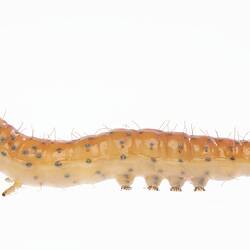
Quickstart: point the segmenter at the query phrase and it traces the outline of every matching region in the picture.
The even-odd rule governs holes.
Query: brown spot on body
[[[64,176],[64,178],[69,178],[70,176],[69,172],[68,174],[67,172]]]
[[[151,159],[150,157],[151,161],[155,163],[157,161],[155,157],[151,157]]]
[[[42,154],[41,153],[37,153],[36,156],[36,158],[40,159],[41,157],[42,159]]]
[[[204,152],[206,152],[206,154],[209,150],[209,148],[206,144],[206,146],[204,146]]]
[[[0,143],[5,143],[6,142],[6,138],[2,136],[0,138]]]
[[[121,160],[124,160],[128,157],[124,154],[122,154],[120,157]]]
[[[28,155],[29,153],[30,152],[26,149],[22,150],[22,152],[23,155]]]
[[[56,151],[58,153],[60,153],[64,150],[61,148],[57,148]]]
[[[1,153],[2,156],[7,156],[7,153],[3,151]]]
[[[92,160],[88,158],[87,160],[86,158],[86,163],[90,164],[92,161]]]
[[[182,144],[178,144],[177,149],[178,147],[178,152],[181,153],[182,153],[183,149],[184,149],[184,145]]]
[[[59,161],[57,161],[53,164],[57,167],[63,166],[61,165],[63,164]]]
[[[12,135],[11,134],[10,138],[13,142],[16,138],[16,136]]]
[[[84,145],[87,153],[88,151],[89,153],[90,149],[91,145],[92,144],[88,143]]]
[[[210,162],[211,161],[211,157],[205,157],[205,161]]]
[[[28,162],[24,165],[27,165],[25,166],[29,168],[33,165],[32,164],[31,162]]]

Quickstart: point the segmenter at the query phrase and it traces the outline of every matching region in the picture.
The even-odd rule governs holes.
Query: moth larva
[[[203,191],[209,179],[218,179],[225,180],[244,175],[250,175],[250,142],[243,140],[239,141],[225,138],[215,138],[208,136],[191,136],[181,132],[167,132],[151,129],[136,130],[126,129],[118,129],[94,136],[90,136],[70,141],[48,140],[27,136],[19,132],[0,118],[0,171],[7,175],[9,180],[13,181],[13,185],[2,193],[3,197],[24,185],[46,185],[64,187],[86,183],[95,183],[110,178],[115,178],[123,190],[130,189],[135,177],[140,176],[144,177],[149,190],[158,190],[161,180],[168,179],[172,191],[180,191],[185,181],[191,181],[195,191]]]

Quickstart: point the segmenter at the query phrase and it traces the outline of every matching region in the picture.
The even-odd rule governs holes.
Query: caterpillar
[[[116,179],[122,190],[130,190],[135,177],[140,176],[144,177],[148,190],[158,190],[162,179],[168,179],[172,191],[181,191],[184,183],[189,180],[194,186],[194,191],[204,191],[208,180],[228,180],[240,176],[250,176],[250,142],[246,140],[237,140],[226,138],[216,138],[205,135],[189,135],[183,132],[168,132],[152,129],[116,129],[93,136],[88,136],[68,141],[43,139],[32,136],[24,135],[4,120],[0,118],[0,171],[7,176],[6,180],[12,181],[12,185],[2,193],[4,197],[24,185],[43,185],[59,187],[65,187],[87,183],[96,183],[111,178]]]

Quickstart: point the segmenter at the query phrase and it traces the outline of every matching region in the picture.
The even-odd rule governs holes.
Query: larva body
[[[184,133],[176,132],[166,132],[151,129],[137,130],[118,129],[94,136],[90,136],[71,141],[54,141],[25,136],[0,119],[0,171],[6,174],[14,183],[3,195],[10,193],[23,184],[28,185],[46,185],[64,187],[85,183],[94,183],[111,178],[115,178],[123,189],[130,189],[134,178],[138,176],[144,176],[149,189],[157,190],[163,179],[168,179],[172,191],[180,191],[185,181],[191,181],[197,191],[203,190],[208,180],[213,179],[227,180],[242,175],[250,175],[250,142],[204,136],[190,136]]]

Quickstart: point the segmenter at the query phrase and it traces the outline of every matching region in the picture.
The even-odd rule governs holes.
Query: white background
[[[223,0],[201,1],[169,1],[121,0],[63,1],[56,0],[38,1],[13,1],[0,1],[0,110],[8,122],[18,128],[29,135],[34,131],[35,136],[68,139],[78,135],[93,134],[117,127],[142,128],[159,128],[164,121],[170,121],[169,126],[161,127],[166,130],[186,131],[190,133],[192,125],[196,134],[207,133],[214,136],[216,130],[220,136],[243,138],[250,129],[249,85],[250,80],[250,6],[248,1],[227,1]],[[188,182],[181,193],[171,193],[167,182],[162,183],[161,192],[148,192],[142,177],[136,180],[133,191],[122,193],[115,181],[111,180],[97,184],[64,189],[24,187],[10,197],[0,198],[0,249],[77,249],[172,249],[249,249],[250,197],[250,179],[243,177],[229,182],[209,182],[206,193],[194,193],[193,188]],[[9,187],[1,174],[0,190]]]

